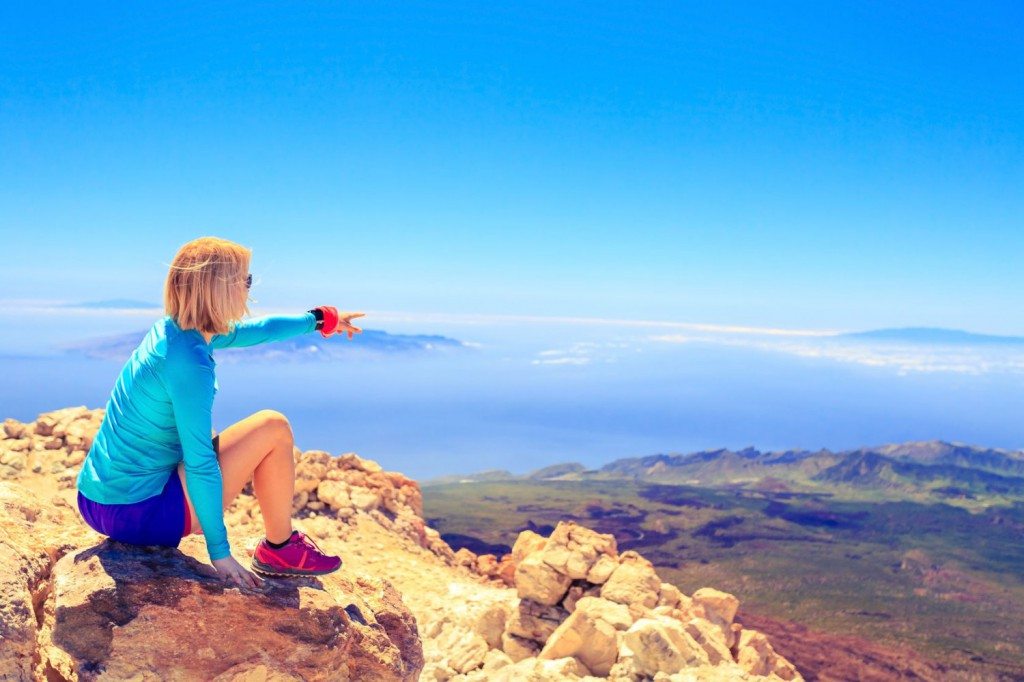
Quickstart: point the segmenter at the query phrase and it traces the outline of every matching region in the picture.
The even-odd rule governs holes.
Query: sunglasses
[[[245,281],[246,287],[247,289],[251,289],[252,281],[252,275],[251,273],[247,275],[247,277]]]

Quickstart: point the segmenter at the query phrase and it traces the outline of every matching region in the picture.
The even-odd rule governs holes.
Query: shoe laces
[[[297,531],[298,540],[304,544],[308,547],[310,546],[322,555],[327,556],[316,543],[312,538],[300,531]]]

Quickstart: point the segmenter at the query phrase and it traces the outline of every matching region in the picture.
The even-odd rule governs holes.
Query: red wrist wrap
[[[321,335],[326,338],[336,332],[339,321],[339,317],[337,309],[332,306],[319,306],[324,316],[322,328],[320,330]]]

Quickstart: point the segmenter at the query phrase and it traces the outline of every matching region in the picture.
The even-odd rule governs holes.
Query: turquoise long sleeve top
[[[87,499],[106,504],[125,504],[141,501],[159,494],[179,462],[184,461],[187,490],[204,534],[211,561],[230,556],[230,547],[223,518],[221,469],[212,443],[212,404],[218,388],[213,349],[249,346],[296,336],[316,330],[316,316],[309,312],[298,315],[273,315],[238,322],[230,333],[213,336],[208,344],[198,330],[182,330],[169,315],[156,322],[122,368],[106,406],[106,412],[77,478],[77,488]]]

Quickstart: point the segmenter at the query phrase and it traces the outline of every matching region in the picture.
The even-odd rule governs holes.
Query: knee
[[[268,409],[258,411],[257,415],[261,423],[261,427],[270,431],[275,434],[278,438],[291,440],[293,436],[290,423],[286,416],[279,411]]]

